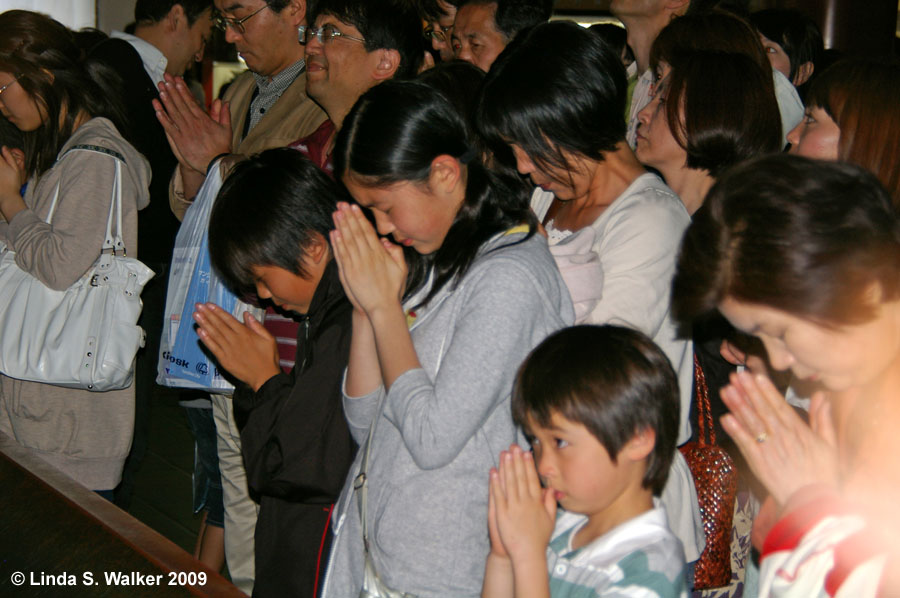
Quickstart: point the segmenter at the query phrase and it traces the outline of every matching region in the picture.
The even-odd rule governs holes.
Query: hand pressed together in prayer
[[[214,303],[197,304],[194,318],[198,325],[198,336],[204,344],[213,354],[221,367],[256,391],[267,381],[282,371],[280,367],[276,339],[249,312],[245,312],[242,323]]]
[[[515,561],[537,561],[543,563],[546,547],[550,540],[555,524],[557,504],[552,489],[542,488],[532,453],[525,451],[515,444],[500,454],[499,469],[491,468],[489,482],[489,501],[488,520],[492,554],[499,557],[508,557]]]
[[[377,310],[387,307],[395,307],[400,304],[407,276],[407,268],[402,248],[385,238],[379,239],[374,229],[357,205],[340,203],[333,217],[336,228],[331,233],[331,243],[339,269],[339,275],[346,294],[356,309],[370,315]]]
[[[838,485],[838,455],[830,403],[822,392],[814,393],[810,405],[810,424],[805,423],[774,386],[768,377],[742,372],[731,375],[731,383],[721,391],[723,400],[731,412],[721,419],[722,427],[734,440],[753,471],[779,505],[783,505],[792,494],[804,487],[816,484]]]
[[[228,104],[218,99],[214,100],[208,113],[198,104],[182,78],[166,74],[164,82],[159,84],[160,98],[152,101],[157,117],[164,129],[174,154],[183,168],[188,168],[204,175],[209,164],[216,156],[232,151],[232,135],[231,118]]]
[[[19,212],[27,208],[20,194],[20,190],[26,179],[24,163],[24,154],[20,151],[3,146],[0,152],[0,216],[8,222]]]

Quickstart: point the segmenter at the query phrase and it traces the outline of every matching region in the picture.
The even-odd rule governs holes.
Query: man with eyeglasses
[[[170,201],[174,212],[181,217],[204,180],[209,162],[219,155],[229,153],[247,155],[274,147],[281,147],[300,137],[310,134],[324,121],[326,115],[306,96],[306,67],[303,48],[298,44],[297,29],[306,22],[307,0],[214,0],[218,13],[214,21],[216,26],[225,33],[226,42],[235,44],[238,54],[248,67],[248,72],[237,77],[229,87],[222,102],[214,101],[208,116],[196,112],[183,82],[169,78],[161,88],[163,103],[157,105],[157,113],[182,158],[170,187]]]
[[[115,491],[115,503],[124,509],[130,505],[135,475],[146,454],[150,403],[156,388],[157,360],[160,336],[162,332],[168,269],[179,224],[169,208],[168,181],[177,163],[151,105],[151,100],[158,97],[157,85],[166,73],[180,77],[192,63],[201,60],[212,29],[213,0],[138,0],[134,7],[135,29],[133,35],[116,31],[89,51],[92,58],[105,64],[122,78],[121,99],[130,128],[123,132],[130,143],[148,159],[151,168],[150,205],[138,213],[138,236],[140,240],[141,258],[156,274],[145,287],[142,294],[143,308],[139,324],[146,332],[146,345],[137,355],[135,375],[135,434],[120,484]],[[221,521],[211,521],[219,530],[210,530],[210,536],[221,535]]]
[[[307,92],[326,112],[337,130],[358,98],[371,87],[390,78],[412,78],[419,72],[426,51],[421,33],[421,22],[415,10],[403,0],[319,0],[312,15],[314,27],[304,29],[302,41],[305,45],[308,68]]]
[[[223,101],[215,100],[208,115],[197,106],[183,82],[168,76],[161,88],[161,102],[154,102],[157,114],[179,155],[179,165],[171,181],[169,197],[172,209],[181,218],[203,183],[210,164],[223,154],[249,155],[269,148],[282,147],[316,130],[327,117],[306,94],[306,66],[303,47],[298,43],[297,29],[306,23],[307,0],[214,0],[218,12],[214,24],[225,33],[226,42],[233,43],[249,71],[237,77],[228,89]],[[240,434],[229,397],[215,394],[211,396],[217,436],[217,444],[225,507],[225,555],[232,582],[249,595],[253,590],[255,577],[254,540],[258,506],[249,496],[241,451]]]
[[[421,8],[423,19],[426,24],[424,34],[427,41],[438,54],[442,62],[453,60],[454,56],[450,38],[457,10],[456,5],[447,0],[421,0]]]
[[[552,14],[554,0],[463,0],[457,3],[458,7],[452,31],[452,47],[455,58],[469,62],[487,72],[499,54],[514,38],[518,32],[543,22],[547,22]]]

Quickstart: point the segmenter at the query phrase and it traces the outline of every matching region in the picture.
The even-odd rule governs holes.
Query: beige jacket
[[[256,86],[252,73],[246,72],[236,78],[227,91],[224,100],[230,102],[230,109],[233,133],[233,152],[246,156],[271,148],[283,147],[314,132],[327,117],[323,110],[306,95],[306,74],[304,70],[245,138],[241,138],[245,123]],[[176,168],[170,183],[169,197],[172,210],[180,220],[192,201],[185,199],[180,169]]]

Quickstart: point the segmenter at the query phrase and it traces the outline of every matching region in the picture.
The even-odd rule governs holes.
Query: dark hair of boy
[[[176,5],[181,5],[186,16],[189,26],[193,24],[205,11],[213,6],[212,0],[137,0],[134,11],[134,18],[137,23],[155,23],[160,21],[168,15],[172,7]]]
[[[677,378],[665,354],[644,334],[625,327],[582,325],[564,329],[545,339],[526,359],[518,373],[512,398],[513,420],[527,431],[529,422],[548,428],[554,413],[583,426],[604,446],[614,464],[621,449],[638,433],[648,428],[655,433],[655,445],[648,457],[642,485],[658,496],[665,485],[676,447],[679,416],[679,390]]]
[[[332,216],[338,201],[351,201],[342,188],[298,151],[286,147],[263,151],[238,164],[224,182],[216,199],[209,224],[209,245],[212,264],[227,285],[241,295],[253,295],[255,288],[254,266],[276,266],[305,278],[309,275],[302,266],[305,250],[318,234],[327,239],[333,227]]]
[[[419,72],[426,50],[422,21],[418,10],[414,3],[407,0],[319,0],[314,3],[310,3],[306,20],[312,26],[320,15],[327,14],[358,29],[365,40],[365,48],[369,53],[379,49],[393,49],[399,52],[401,60],[394,77],[398,79],[408,79],[413,77]]]

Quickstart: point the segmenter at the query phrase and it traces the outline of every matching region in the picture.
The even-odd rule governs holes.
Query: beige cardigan
[[[285,91],[275,104],[245,138],[241,139],[245,123],[256,86],[252,73],[246,72],[237,77],[227,90],[224,100],[230,102],[233,136],[233,152],[246,156],[271,148],[283,147],[314,132],[327,117],[320,107],[306,95],[306,72],[304,71]],[[169,195],[171,208],[178,218],[182,219],[185,212],[192,202],[184,197],[180,168],[176,168],[170,183]]]
[[[0,431],[14,439],[17,443],[91,490],[111,490],[119,483],[124,462],[132,442],[134,419],[134,387],[106,392],[94,392],[12,379],[0,373]],[[28,209],[18,213],[5,229],[0,226],[0,238],[17,252],[16,261],[19,266],[53,289],[65,289],[85,273],[101,253],[115,174],[115,159],[95,152],[77,151],[68,154],[37,179],[31,178],[24,199]],[[88,121],[78,128],[62,148],[60,155],[75,144],[102,146],[124,156],[126,162],[121,169],[123,236],[129,256],[137,256],[137,211],[149,203],[150,168],[143,156],[123,139],[110,121],[98,117]],[[50,226],[45,221],[58,182],[61,194]]]

